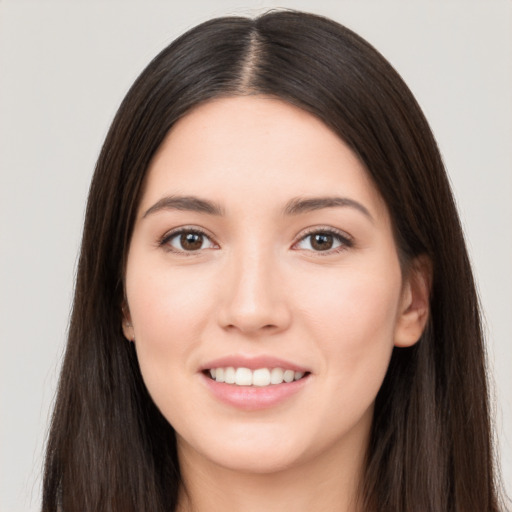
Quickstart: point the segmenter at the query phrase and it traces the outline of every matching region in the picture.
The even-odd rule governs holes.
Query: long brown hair
[[[139,76],[119,108],[99,157],[89,195],[68,341],[47,448],[42,510],[142,512],[172,510],[176,507],[180,478],[174,432],[153,403],[143,383],[133,347],[124,338],[121,330],[124,267],[142,184],[149,163],[171,126],[194,106],[218,96],[264,94],[280,98],[312,113],[333,129],[361,159],[389,208],[402,261],[427,254],[433,265],[430,321],[421,339],[414,347],[394,349],[389,369],[376,400],[374,418],[361,491],[364,510],[386,512],[498,511],[499,506],[494,471],[484,350],[477,295],[454,200],[435,140],[415,99],[394,69],[371,45],[346,28],[324,17],[292,11],[272,11],[254,19],[239,17],[220,18],[198,25],[163,50]]]

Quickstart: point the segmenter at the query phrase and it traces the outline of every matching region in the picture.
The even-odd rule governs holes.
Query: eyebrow
[[[219,216],[224,214],[222,207],[216,203],[193,196],[168,196],[159,200],[144,213],[143,218],[162,210],[175,210],[190,211]]]
[[[329,197],[298,198],[294,198],[287,203],[283,211],[285,215],[297,215],[325,208],[342,207],[350,207],[355,209],[362,213],[370,220],[374,223],[374,220],[368,209],[360,203],[350,198],[327,196]],[[189,211],[218,216],[224,215],[224,209],[217,203],[194,196],[182,196],[175,195],[163,197],[159,200],[144,213],[143,218],[160,211],[165,210],[174,210]]]
[[[334,197],[329,196],[327,197],[303,198],[296,198],[289,201],[284,209],[284,213],[288,215],[296,215],[324,208],[341,207],[350,207],[355,209],[364,214],[370,221],[374,222],[374,220],[368,209],[363,205],[353,199],[333,196]]]

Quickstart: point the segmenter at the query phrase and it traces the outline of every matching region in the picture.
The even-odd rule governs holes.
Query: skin
[[[428,266],[414,261],[406,271],[400,266],[387,207],[357,157],[326,125],[313,116],[278,99],[252,96],[216,99],[194,109],[171,129],[149,167],[129,251],[126,272],[125,336],[135,343],[142,374],[154,402],[175,429],[184,484],[179,510],[295,510],[356,510],[357,491],[372,419],[374,401],[387,369],[393,346],[410,346],[418,340],[428,318]],[[310,374],[300,391],[274,407],[245,411],[221,402],[209,390],[200,369],[214,359],[234,354],[247,357],[264,355],[278,357],[307,368]],[[218,204],[223,215],[153,206],[166,196],[195,196]],[[362,206],[329,206],[290,215],[283,212],[290,200],[332,196],[347,198]],[[171,231],[181,227],[205,232],[199,249],[186,251]],[[343,238],[328,238],[334,245],[327,251],[312,245],[311,230],[322,233],[335,229]]]

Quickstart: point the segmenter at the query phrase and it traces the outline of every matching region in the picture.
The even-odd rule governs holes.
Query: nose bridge
[[[221,306],[221,322],[224,327],[234,328],[245,333],[251,333],[263,329],[275,331],[287,327],[289,320],[289,312],[284,290],[280,285],[279,262],[274,250],[269,245],[255,243],[242,246],[238,250],[234,250],[226,269],[226,285],[223,302]]]

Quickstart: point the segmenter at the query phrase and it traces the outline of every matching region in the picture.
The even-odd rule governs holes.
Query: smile
[[[248,386],[265,387],[273,385],[278,385],[284,383],[290,383],[301,379],[305,376],[307,372],[295,371],[291,369],[284,369],[279,367],[269,368],[260,368],[253,370],[243,367],[236,368],[231,366],[229,367],[220,367],[208,369],[208,373],[211,379],[219,383],[231,384],[237,386]]]

